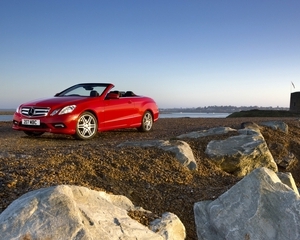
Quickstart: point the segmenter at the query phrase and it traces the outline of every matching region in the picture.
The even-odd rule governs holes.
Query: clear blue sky
[[[177,107],[202,107],[216,105],[289,107],[290,95],[291,91],[300,91],[300,0],[181,0],[100,0],[96,1],[86,0],[0,0],[0,108],[16,108],[21,102],[43,97],[49,97],[70,86],[82,82],[110,82],[116,85],[116,90],[131,90],[136,93],[154,98],[160,108]]]

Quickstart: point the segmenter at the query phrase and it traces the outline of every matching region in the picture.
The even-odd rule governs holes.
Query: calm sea
[[[228,113],[198,113],[180,112],[176,112],[172,113],[160,113],[159,118],[225,118],[230,114]]]
[[[177,112],[175,113],[161,113],[159,116],[159,118],[225,118],[230,114],[228,113],[194,113],[182,112]],[[0,121],[12,121],[13,115],[0,115]]]
[[[12,121],[13,117],[13,115],[0,115],[0,121]]]

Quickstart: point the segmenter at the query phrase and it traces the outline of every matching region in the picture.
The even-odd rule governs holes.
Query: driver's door
[[[135,114],[135,109],[134,102],[129,99],[124,98],[120,98],[118,97],[117,99],[113,98],[108,98],[104,100],[104,128],[106,129],[110,129],[123,128],[131,125],[131,116]]]

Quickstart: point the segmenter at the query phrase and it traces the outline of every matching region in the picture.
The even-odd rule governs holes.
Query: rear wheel
[[[44,132],[40,132],[30,131],[24,131],[25,134],[29,136],[42,136],[40,135],[44,134]]]
[[[153,124],[153,117],[150,111],[146,111],[143,116],[142,120],[141,125],[138,129],[139,131],[144,132],[148,132],[152,130]]]
[[[89,112],[83,112],[79,117],[77,121],[76,127],[76,131],[75,138],[83,140],[87,140],[92,138],[97,134],[97,130],[98,126],[96,117],[91,113]]]

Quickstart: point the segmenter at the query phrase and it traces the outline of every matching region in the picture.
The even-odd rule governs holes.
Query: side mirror
[[[119,99],[119,94],[111,92],[107,94],[106,99]]]

